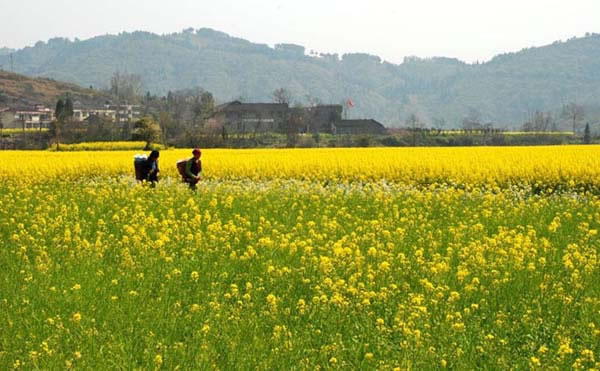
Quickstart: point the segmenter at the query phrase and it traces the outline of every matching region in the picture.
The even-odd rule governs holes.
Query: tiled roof
[[[289,109],[289,107],[287,104],[273,103],[242,103],[238,101],[227,103],[216,107],[216,110],[221,112],[225,111],[230,112],[258,111],[266,111],[270,112],[275,111],[285,111]]]

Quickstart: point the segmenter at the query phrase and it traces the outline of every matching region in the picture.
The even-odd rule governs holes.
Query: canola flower
[[[2,131],[3,134],[12,134],[29,133],[33,133],[46,132],[49,130],[46,128],[42,128],[41,130],[38,128],[25,128],[23,131],[23,128],[3,128]]]
[[[225,180],[238,179],[268,180],[281,179],[298,179],[321,182],[370,182],[382,180],[397,183],[416,185],[443,184],[460,187],[485,185],[491,187],[525,186],[540,190],[577,189],[599,190],[600,186],[600,146],[551,146],[545,147],[477,147],[455,148],[363,148],[357,149],[213,150],[203,150],[204,178]],[[4,179],[30,182],[51,180],[56,178],[69,179],[131,175],[133,154],[141,152],[122,151],[102,152],[55,153],[34,151],[0,152],[0,176]],[[191,157],[190,150],[166,150],[161,153],[160,162],[163,176],[178,177],[175,162],[182,158]]]
[[[203,151],[206,176],[195,194],[177,181],[165,164],[186,156],[187,151],[163,151],[160,160],[167,177],[153,189],[131,180],[132,152],[94,153],[101,159],[81,153],[60,153],[10,152],[0,152],[0,282],[0,369],[127,368],[154,369],[305,369],[328,368],[353,369],[600,369],[600,260],[600,197],[596,191],[595,167],[584,170],[577,162],[595,165],[595,147],[509,149],[503,161],[493,162],[487,149],[434,152],[429,159],[426,149],[403,150],[243,151]],[[553,185],[558,192],[532,192],[536,184]],[[436,182],[420,175],[417,169],[439,175]],[[444,154],[453,161],[442,163],[432,160]],[[43,171],[38,173],[30,162],[40,161]],[[511,169],[505,161],[512,161],[520,169]],[[464,166],[459,172],[449,164]]]

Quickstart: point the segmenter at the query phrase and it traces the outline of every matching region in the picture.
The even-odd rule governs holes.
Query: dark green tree
[[[208,92],[204,92],[199,96],[195,96],[193,106],[192,104],[193,122],[194,126],[204,126],[205,120],[209,118],[214,112],[215,106],[215,102],[214,98],[212,94]]]
[[[151,144],[160,140],[160,136],[161,132],[158,124],[152,117],[146,116],[135,122],[132,135],[132,139],[137,140],[146,141],[145,149],[148,150],[151,148]]]
[[[204,92],[201,96],[200,102],[201,104],[201,108],[202,120],[206,120],[207,119],[214,113],[215,109],[215,101],[213,95],[209,92]]]
[[[59,99],[56,104],[55,109],[55,116],[57,119],[61,117],[62,117],[63,112],[65,107],[65,104],[63,100],[61,99]]]
[[[60,142],[62,138],[62,130],[64,126],[65,116],[65,102],[61,99],[59,99],[55,107],[55,117],[54,121],[50,125],[50,135],[53,139],[56,145],[56,150],[59,151]]]
[[[584,136],[583,138],[584,144],[590,144],[591,140],[591,135],[589,123],[586,123],[584,131]]]
[[[72,99],[69,97],[67,97],[65,101],[64,106],[63,115],[65,119],[72,119],[74,114],[74,109]]]

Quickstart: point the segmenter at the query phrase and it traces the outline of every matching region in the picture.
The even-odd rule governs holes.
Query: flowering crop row
[[[344,182],[385,180],[389,182],[414,185],[435,183],[461,186],[482,185],[505,187],[509,185],[523,185],[546,189],[569,188],[600,189],[600,146],[559,146],[555,147],[527,147],[429,148],[323,149],[259,150],[207,150],[203,152],[204,178],[225,180],[234,179],[271,180],[276,179],[298,179],[323,182],[324,181]],[[133,173],[133,155],[137,152],[98,152],[58,153],[17,151],[13,152],[0,152],[0,178],[27,182],[46,181],[57,178],[74,179],[108,176],[129,175]],[[192,155],[189,150],[168,150],[161,153],[160,165],[163,176],[177,176],[175,161]]]

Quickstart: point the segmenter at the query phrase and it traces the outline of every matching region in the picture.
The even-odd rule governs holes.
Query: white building
[[[15,120],[14,123],[22,127],[31,129],[48,128],[48,126],[54,119],[54,114],[53,110],[42,105],[36,105],[33,110],[28,110],[16,111],[14,117]]]
[[[116,121],[117,112],[115,110],[107,109],[75,109],[73,112],[73,119],[78,122],[82,122],[86,120],[92,116],[95,116],[106,119],[109,121],[114,122]]]

